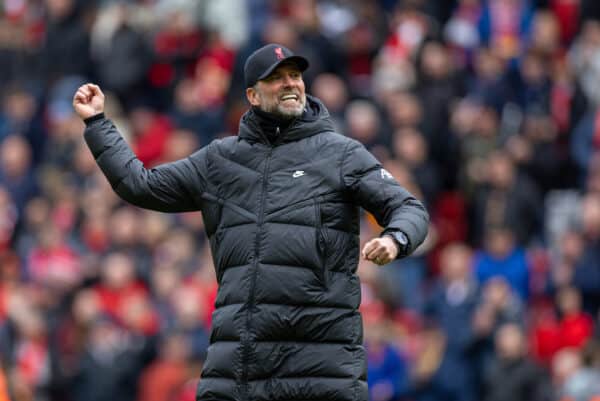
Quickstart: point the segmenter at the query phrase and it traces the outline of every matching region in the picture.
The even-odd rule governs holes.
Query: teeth
[[[297,99],[296,95],[285,95],[284,97],[283,95],[281,99],[284,100],[292,99],[296,100]]]

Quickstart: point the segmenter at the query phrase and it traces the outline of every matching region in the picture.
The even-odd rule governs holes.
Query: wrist
[[[94,122],[105,118],[104,112],[100,112],[96,114],[86,118],[83,120],[86,126],[88,126]]]
[[[384,234],[384,236],[389,236],[395,244],[397,249],[397,253],[396,257],[402,257],[407,255],[409,247],[409,241],[407,236],[401,231],[391,231]]]

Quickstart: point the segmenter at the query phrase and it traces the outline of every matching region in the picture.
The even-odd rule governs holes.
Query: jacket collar
[[[306,108],[302,116],[296,118],[288,124],[287,128],[279,128],[279,133],[276,132],[279,127],[273,126],[274,132],[264,132],[264,127],[270,124],[261,124],[260,120],[261,118],[252,108],[245,113],[241,118],[238,135],[240,139],[243,139],[251,143],[257,142],[270,145],[276,145],[296,141],[326,131],[333,131],[333,125],[329,113],[324,105],[316,98],[306,94],[307,100]]]

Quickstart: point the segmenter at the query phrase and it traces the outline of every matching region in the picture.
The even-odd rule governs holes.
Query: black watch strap
[[[398,256],[400,257],[406,255],[409,248],[409,242],[408,238],[404,232],[400,231],[391,231],[384,234],[391,236],[398,248]]]

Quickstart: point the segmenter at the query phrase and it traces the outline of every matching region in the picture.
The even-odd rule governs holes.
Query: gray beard
[[[290,120],[302,115],[306,106],[306,100],[305,98],[302,104],[302,108],[294,109],[286,109],[277,104],[273,107],[266,107],[262,105],[259,107],[261,111],[272,114],[279,118],[286,120]]]

